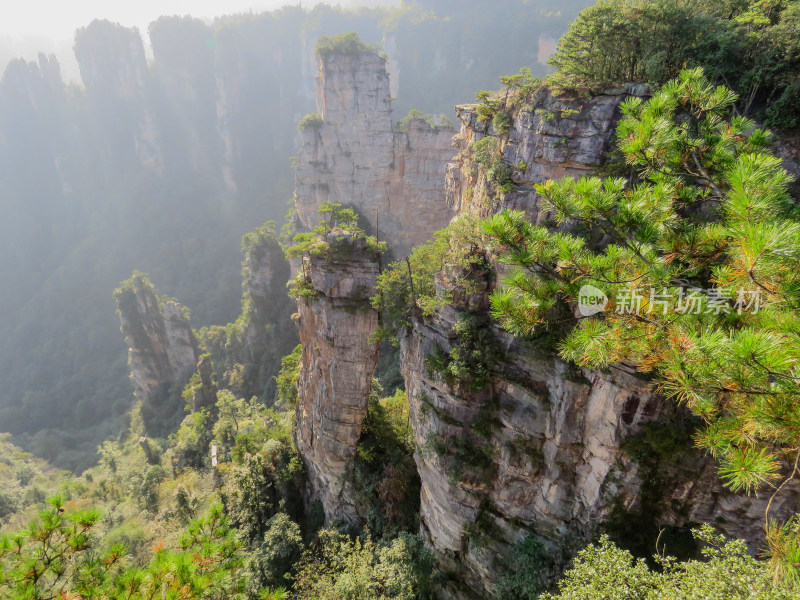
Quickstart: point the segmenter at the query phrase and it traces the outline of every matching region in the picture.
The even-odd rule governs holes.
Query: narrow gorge
[[[661,397],[632,364],[622,364],[601,372],[565,363],[548,337],[527,341],[505,332],[492,317],[490,296],[506,268],[480,239],[477,221],[507,208],[523,210],[530,222],[552,226],[550,213],[542,209],[535,184],[567,176],[578,177],[603,170],[624,99],[648,97],[646,86],[631,85],[588,96],[559,92],[546,87],[483,97],[480,103],[455,107],[461,130],[411,117],[400,127],[393,123],[387,60],[368,48],[318,53],[317,113],[304,119],[297,163],[294,226],[310,243],[287,263],[272,223],[245,237],[244,310],[237,323],[193,333],[185,310],[172,299],[158,299],[150,282],[138,274],[116,293],[134,382],[146,425],[176,409],[174,391],[191,377],[193,411],[214,405],[217,379],[235,381],[236,391],[256,395],[269,388],[279,358],[289,350],[287,327],[296,327],[301,345],[293,437],[306,471],[305,513],[321,508],[326,524],[357,529],[366,523],[363,503],[354,488],[354,474],[387,317],[379,310],[380,280],[387,267],[408,275],[412,306],[395,339],[397,352],[407,399],[418,479],[420,532],[445,577],[436,594],[442,599],[477,600],[497,592],[502,577],[515,569],[516,549],[532,540],[547,554],[553,574],[561,571],[576,550],[602,532],[646,555],[658,538],[669,551],[689,557],[698,551],[689,529],[705,522],[757,549],[763,540],[763,516],[770,498],[733,493],[721,485],[713,460],[695,448],[691,437],[698,423],[687,410]],[[420,272],[406,256],[435,237],[445,250],[431,272]],[[770,504],[773,518],[790,518],[798,491],[794,481]],[[425,283],[436,303],[420,307],[417,296]],[[294,316],[281,287],[286,278],[297,302]],[[337,206],[352,211],[348,224],[337,222]]]
[[[721,487],[712,461],[692,448],[689,431],[662,457],[647,441],[663,420],[689,420],[686,414],[653,392],[632,366],[599,373],[570,365],[557,358],[551,348],[518,340],[491,323],[488,295],[497,283],[498,264],[488,255],[486,269],[458,274],[445,267],[436,278],[437,291],[453,300],[425,317],[419,310],[400,340],[401,364],[417,448],[415,457],[421,481],[421,530],[450,581],[440,592],[442,598],[482,598],[497,586],[498,576],[512,561],[512,548],[532,535],[554,556],[567,556],[599,531],[624,532],[648,546],[663,529],[668,547],[681,552],[691,526],[711,521],[724,533],[759,544],[767,499],[734,494]],[[458,105],[459,133],[412,121],[407,132],[392,132],[386,63],[373,52],[321,56],[317,81],[321,120],[306,129],[297,169],[297,217],[304,228],[313,228],[322,202],[331,201],[355,208],[398,258],[456,217],[484,217],[504,208],[523,209],[534,223],[547,222],[533,186],[549,179],[590,174],[603,165],[619,115],[619,105],[626,97],[647,95],[645,86],[629,86],[589,97],[555,94],[544,87],[530,98],[501,106],[506,122],[481,116],[481,105]],[[378,325],[378,315],[369,304],[379,266],[360,248],[343,239],[345,250],[338,256],[323,254],[310,260],[313,299],[299,299],[297,319],[303,351],[297,418],[297,444],[309,470],[312,496],[321,499],[328,519],[357,520],[347,501],[347,479],[356,451],[378,349],[370,339]],[[489,375],[479,382],[449,380],[430,367],[432,355],[446,356],[477,338],[465,334],[465,324],[489,334],[479,342]],[[792,497],[779,498],[771,510],[782,519],[792,513]]]

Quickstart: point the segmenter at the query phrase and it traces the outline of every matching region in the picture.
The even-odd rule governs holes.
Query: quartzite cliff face
[[[317,99],[322,121],[305,128],[296,174],[296,209],[300,227],[310,230],[321,218],[317,210],[326,200],[354,207],[395,254],[401,256],[448,223],[453,214],[445,202],[442,185],[447,161],[452,157],[452,129],[432,127],[422,120],[412,120],[405,132],[393,132],[389,84],[385,60],[372,51],[348,54],[336,53],[318,57]],[[378,315],[370,304],[379,271],[378,257],[363,242],[333,233],[329,241],[348,250],[312,257],[306,266],[308,278],[317,297],[298,299],[298,327],[303,348],[299,388],[296,441],[311,478],[309,498],[321,500],[327,520],[357,521],[355,507],[348,500],[345,481],[352,464],[367,407],[371,379],[378,357],[378,345],[369,338],[378,327]]]
[[[318,209],[326,201],[338,202],[356,209],[390,246],[397,256],[404,256],[412,247],[429,240],[433,232],[445,226],[454,214],[444,201],[443,179],[447,162],[452,158],[451,140],[454,132],[448,127],[432,127],[420,119],[412,119],[405,132],[393,131],[390,88],[385,59],[370,50],[351,54],[335,53],[319,56],[319,73],[317,77],[317,103],[322,122],[305,128],[296,174],[297,216],[304,227],[310,228],[319,221]]]
[[[469,296],[444,269],[436,281],[440,289],[453,291],[454,302],[427,318],[418,317],[401,342],[401,361],[418,450],[415,458],[422,483],[421,500],[422,533],[452,578],[440,595],[451,598],[485,598],[495,586],[498,574],[511,565],[512,546],[532,533],[556,556],[565,545],[587,539],[599,530],[628,529],[621,537],[646,537],[665,527],[675,534],[704,522],[715,523],[724,533],[756,543],[763,534],[763,515],[768,499],[732,494],[721,486],[712,460],[693,450],[689,441],[666,461],[651,455],[644,460],[630,449],[634,440],[647,440],[646,424],[673,416],[676,408],[655,393],[633,368],[598,373],[568,365],[556,357],[554,351],[525,344],[492,325],[488,312],[488,295],[498,282],[490,272],[468,275],[481,286]],[[445,189],[448,203],[460,212],[484,216],[505,207],[525,210],[534,223],[544,219],[533,184],[556,178],[589,174],[603,162],[616,124],[620,102],[630,93],[642,94],[644,90],[629,88],[585,99],[554,95],[543,89],[529,103],[511,110],[512,124],[506,133],[496,132],[489,122],[479,120],[476,106],[456,107],[463,128],[454,141],[460,152],[448,167]],[[466,381],[448,382],[430,368],[429,357],[458,345],[457,322],[466,316],[491,331],[497,345],[488,383],[477,390]],[[474,159],[473,144],[486,136],[494,136],[497,155],[512,166],[513,191],[503,194],[485,167]],[[796,503],[796,489],[778,498],[773,506],[775,516],[790,516]]]
[[[374,294],[379,265],[377,255],[368,248],[364,239],[356,239],[341,232],[333,232],[324,240],[332,246],[329,251],[306,260],[303,271],[314,293],[314,298],[299,299],[296,319],[303,347],[298,395],[296,439],[298,450],[303,457],[309,474],[309,500],[321,500],[327,521],[358,522],[357,512],[347,493],[347,483],[366,411],[371,381],[378,357],[378,344],[369,338],[378,326],[378,313],[371,307],[370,299]]]
[[[462,127],[452,144],[459,150],[453,161],[448,164],[445,185],[446,202],[457,214],[470,213],[486,216],[504,208],[524,210],[535,223],[544,215],[540,212],[538,196],[532,187],[536,184],[566,176],[579,177],[592,174],[603,162],[619,117],[619,104],[630,95],[645,95],[647,90],[642,86],[630,86],[587,98],[573,95],[555,95],[546,88],[540,90],[521,108],[508,108],[514,115],[508,133],[498,134],[490,120],[481,120],[476,105],[460,105],[455,108]],[[515,191],[499,195],[485,168],[480,168],[472,155],[472,144],[488,135],[495,138],[504,163],[511,167]]]
[[[669,530],[663,541],[675,552],[673,535],[688,537],[688,528],[710,521],[728,535],[754,541],[760,540],[767,499],[732,494],[720,485],[713,460],[692,449],[689,438],[668,460],[650,456],[643,465],[629,449],[631,441],[648,439],[645,426],[674,413],[674,405],[660,397],[632,369],[598,373],[563,363],[554,353],[526,344],[490,325],[487,294],[495,283],[488,277],[484,289],[468,297],[456,291],[454,303],[438,311],[431,317],[417,320],[401,342],[401,361],[417,446],[416,461],[421,480],[421,532],[451,578],[440,596],[447,598],[487,598],[498,581],[498,575],[514,567],[512,548],[532,534],[556,557],[565,556],[600,531],[608,531],[624,541],[635,538],[651,548],[660,527]],[[448,352],[460,342],[455,326],[466,314],[491,331],[498,345],[490,379],[484,387],[475,390],[468,381],[448,382],[430,368],[429,358],[440,351]],[[779,496],[773,508],[774,516],[791,516],[796,499],[790,494]],[[439,279],[443,288],[449,286],[445,278]]]
[[[662,526],[679,536],[690,525],[713,521],[727,534],[755,541],[760,536],[766,500],[733,495],[720,486],[712,461],[691,451],[690,443],[669,460],[637,456],[629,450],[632,440],[647,439],[647,424],[674,416],[674,409],[630,368],[603,374],[575,368],[558,359],[552,350],[528,346],[492,325],[488,312],[488,295],[498,282],[492,272],[469,273],[479,290],[450,289],[454,281],[445,269],[436,280],[441,289],[453,291],[453,303],[416,322],[401,340],[401,363],[418,450],[415,458],[421,480],[421,532],[451,578],[440,594],[449,598],[482,598],[492,593],[499,574],[512,564],[513,545],[534,534],[554,555],[603,529],[634,528],[643,539]],[[313,224],[317,207],[326,199],[353,205],[375,225],[374,210],[378,209],[379,234],[401,253],[424,240],[456,214],[488,215],[504,207],[525,210],[534,223],[545,220],[534,185],[550,179],[591,174],[605,160],[619,115],[619,104],[630,94],[644,95],[646,90],[632,86],[589,98],[554,94],[543,88],[524,104],[506,107],[512,120],[506,131],[497,131],[473,104],[456,107],[463,127],[453,142],[455,155],[437,185],[433,180],[446,148],[440,132],[419,126],[433,147],[426,159],[398,161],[398,135],[407,135],[414,155],[425,156],[411,127],[407,134],[390,133],[388,87],[381,60],[367,52],[356,56],[332,55],[322,60],[318,86],[324,123],[306,131],[297,174],[297,214],[307,228]],[[378,320],[365,301],[370,269],[356,251],[349,263],[330,264],[327,258],[316,259],[310,272],[317,298],[309,303],[300,300],[299,328],[304,348],[298,412],[298,444],[311,474],[311,489],[324,505],[328,518],[356,519],[345,482],[360,432],[377,351],[368,336]],[[430,368],[430,357],[460,344],[457,323],[466,316],[479,328],[491,331],[495,342],[488,381],[476,388],[468,381],[448,382]],[[474,143],[492,136],[493,160],[509,166],[511,186],[504,192],[486,164],[476,159]],[[407,197],[409,164],[436,166],[413,171],[417,192]],[[776,501],[775,514],[791,513],[791,494]],[[364,286],[354,294],[353,276]]]
[[[143,402],[143,416],[148,430],[159,426],[155,419],[166,416],[161,410],[171,389],[184,383],[196,366],[198,358],[197,342],[184,308],[174,300],[160,301],[151,282],[143,274],[136,274],[114,292],[123,333],[129,348],[129,364],[136,397]],[[175,407],[170,407],[167,411],[171,417]]]

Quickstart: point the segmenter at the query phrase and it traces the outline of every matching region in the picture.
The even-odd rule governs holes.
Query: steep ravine
[[[310,230],[322,219],[317,210],[326,200],[353,208],[397,257],[407,254],[413,246],[426,242],[453,217],[453,211],[444,201],[442,182],[447,161],[452,157],[452,128],[432,126],[420,119],[411,120],[406,131],[395,131],[392,126],[390,85],[385,59],[370,51],[318,55],[317,103],[321,119],[305,128],[296,171],[296,223],[301,230]],[[298,396],[296,441],[309,475],[308,503],[320,500],[328,522],[358,522],[357,509],[348,499],[347,482],[366,411],[371,380],[378,358],[378,345],[369,338],[378,327],[378,314],[370,305],[379,271],[379,259],[362,240],[331,232],[329,242],[341,250],[309,257],[304,272],[314,293],[298,298],[296,321],[303,349]]]
[[[690,526],[709,521],[725,533],[758,544],[767,499],[734,495],[721,487],[712,461],[693,450],[688,433],[674,442],[670,457],[659,455],[651,437],[665,434],[652,424],[682,416],[631,368],[614,368],[605,374],[577,368],[558,359],[553,349],[523,342],[494,327],[488,313],[488,296],[498,281],[492,270],[469,274],[479,291],[454,290],[453,303],[424,318],[419,314],[401,339],[401,366],[411,409],[411,423],[417,443],[416,462],[421,480],[421,532],[449,577],[440,597],[466,599],[489,597],[505,569],[514,569],[513,546],[533,534],[555,558],[567,553],[600,532],[633,529],[649,549],[649,535],[665,527],[677,548]],[[370,52],[321,57],[318,90],[322,121],[306,129],[297,171],[297,214],[301,227],[310,229],[318,219],[316,211],[326,199],[355,207],[399,257],[457,215],[486,216],[504,207],[524,209],[534,223],[546,221],[533,185],[555,177],[589,175],[604,163],[619,114],[619,104],[631,94],[644,95],[646,90],[632,86],[589,97],[556,94],[543,87],[526,100],[501,106],[509,121],[501,130],[474,105],[457,106],[461,129],[449,149],[444,132],[413,122],[408,132],[391,132],[388,81],[383,60]],[[357,242],[344,240],[348,252],[313,256],[305,266],[314,294],[298,301],[297,321],[303,346],[296,439],[310,476],[309,500],[321,500],[328,521],[359,521],[346,486],[366,410],[369,384],[377,359],[377,347],[370,337],[379,318],[369,304],[379,265]],[[431,356],[444,355],[465,340],[458,338],[465,318],[481,337],[488,376],[481,381],[449,380],[432,368]],[[776,518],[791,513],[793,493],[781,496],[773,507]],[[450,291],[454,281],[445,270],[436,279],[441,291]],[[476,143],[489,136],[489,152],[481,158],[476,151]]]

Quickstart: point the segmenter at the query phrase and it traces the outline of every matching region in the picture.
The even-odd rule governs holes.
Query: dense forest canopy
[[[641,81],[659,85],[677,76],[681,69],[702,66],[711,80],[738,92],[737,107],[744,115],[760,117],[769,127],[791,128],[800,124],[800,80],[800,4],[792,0],[772,0],[753,2],[745,0],[690,0],[677,2],[672,0],[601,0],[582,12],[562,39],[551,63],[563,77],[562,81],[569,85],[589,86],[596,89],[630,81]]]

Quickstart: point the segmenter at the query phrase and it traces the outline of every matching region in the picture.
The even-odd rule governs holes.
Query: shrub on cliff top
[[[301,120],[298,125],[298,130],[302,132],[306,131],[308,129],[319,129],[323,125],[324,121],[322,117],[317,113],[309,113],[304,116]]]
[[[484,245],[477,220],[469,215],[463,215],[447,227],[435,233],[433,241],[415,248],[407,259],[392,262],[378,278],[379,294],[373,297],[373,306],[382,313],[383,324],[377,335],[382,339],[393,339],[399,331],[410,326],[413,312],[418,309],[422,315],[430,315],[438,308],[451,302],[453,287],[463,286],[468,293],[477,285],[464,275],[472,270],[489,268],[482,249]],[[435,280],[437,273],[446,268],[459,275],[449,290],[437,288]]]
[[[335,54],[355,55],[365,51],[374,51],[378,49],[375,46],[363,43],[355,31],[341,33],[332,37],[321,35],[317,44],[316,51],[317,55],[325,57]]]
[[[306,262],[309,257],[325,254],[329,258],[333,260],[352,249],[350,242],[357,240],[365,240],[367,249],[376,257],[389,250],[385,242],[378,242],[375,236],[367,236],[358,223],[359,218],[354,209],[344,207],[339,203],[327,201],[318,209],[323,218],[310,232],[302,232],[293,237],[294,244],[286,250],[286,258],[302,258],[301,268],[295,277],[287,283],[290,297],[312,299],[317,295],[311,283],[310,276]]]
[[[800,2],[784,0],[689,0],[681,2],[670,0],[601,0],[581,12],[561,39],[557,50],[549,62],[558,72],[549,78],[552,83],[571,88],[587,87],[596,90],[632,81],[660,85],[677,76],[682,68],[702,66],[713,81],[724,84],[739,92],[738,108],[743,114],[760,116],[770,127],[794,127],[800,124],[800,37],[797,33],[800,22]]]

